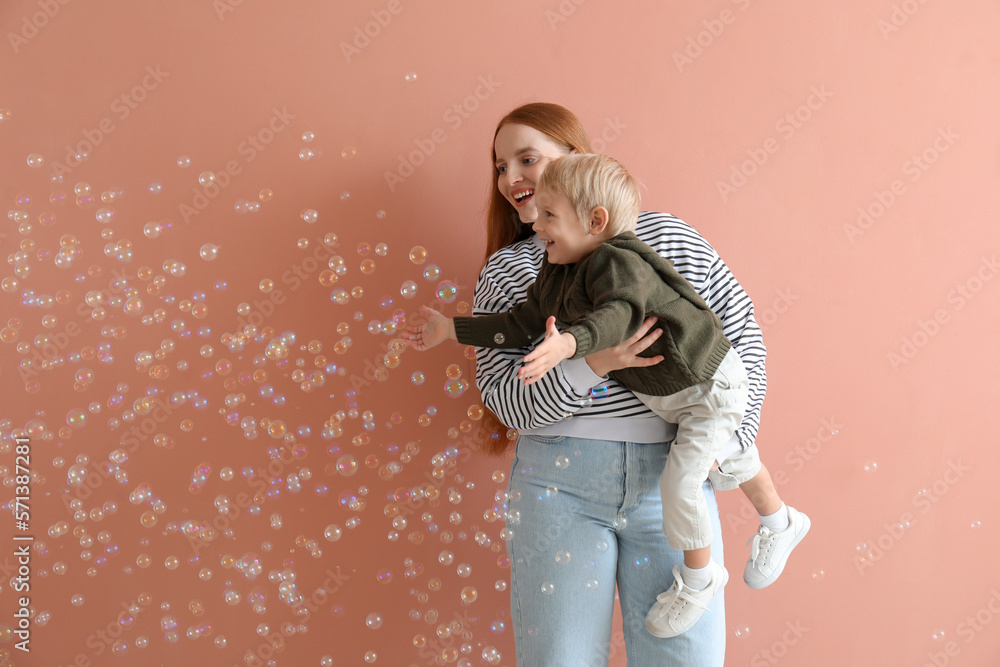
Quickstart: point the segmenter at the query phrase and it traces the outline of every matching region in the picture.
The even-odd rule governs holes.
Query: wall
[[[498,119],[517,104],[545,99],[574,109],[596,139],[643,180],[645,208],[676,213],[712,242],[754,299],[767,342],[769,386],[759,444],[787,500],[810,513],[814,526],[779,583],[763,592],[728,586],[728,664],[992,664],[1000,652],[1000,578],[994,566],[997,537],[994,436],[1000,356],[990,337],[998,323],[998,80],[998,3],[904,1],[791,3],[725,0],[702,3],[560,1],[487,3],[368,0],[361,2],[101,2],[14,0],[0,8],[0,198],[9,215],[0,232],[8,263],[0,272],[0,364],[4,540],[0,665],[428,665],[438,654],[452,663],[514,665],[501,516],[509,459],[487,459],[472,451],[481,409],[470,360],[453,345],[421,355],[391,348],[394,327],[421,304],[442,302],[451,313],[467,308],[480,262],[492,132]],[[721,497],[729,569],[738,573],[755,526],[739,493]],[[31,653],[17,649],[24,596]],[[612,665],[625,665],[620,637],[612,646]]]

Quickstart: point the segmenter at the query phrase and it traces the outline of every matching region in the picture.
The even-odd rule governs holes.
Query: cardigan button
[[[503,344],[505,340],[505,336],[501,333],[497,333],[496,335],[495,333],[494,339],[493,339],[496,344]]]

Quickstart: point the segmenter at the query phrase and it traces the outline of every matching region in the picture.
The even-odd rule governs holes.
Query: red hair
[[[521,222],[515,210],[499,191],[497,184],[499,173],[496,166],[495,139],[501,128],[508,124],[521,124],[540,131],[568,152],[593,153],[589,137],[578,118],[566,108],[556,104],[539,102],[522,105],[511,111],[498,122],[491,148],[491,162],[493,174],[487,211],[487,242],[484,265],[495,252],[526,238],[532,233],[530,225]],[[508,428],[490,410],[486,408],[478,433],[480,438],[479,447],[490,455],[499,456],[504,454],[512,441],[507,436]]]
[[[519,124],[527,126],[546,134],[552,141],[568,152],[593,153],[589,137],[578,118],[566,108],[553,103],[531,103],[516,108],[501,119],[497,125],[491,150],[491,162],[493,175],[487,212],[487,242],[484,263],[498,250],[530,236],[531,226],[521,222],[515,210],[499,191],[497,184],[499,173],[496,166],[495,139],[501,128],[508,124]]]

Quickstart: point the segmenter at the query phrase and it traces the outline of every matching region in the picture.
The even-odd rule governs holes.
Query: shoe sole
[[[690,627],[680,632],[676,633],[666,632],[660,630],[653,627],[647,622],[646,627],[647,631],[652,635],[658,638],[665,639],[675,637],[685,633],[697,624],[698,621],[694,621],[696,622]],[[727,570],[723,567],[723,573],[724,573],[722,585],[720,587],[720,591],[725,587],[729,579],[729,575]],[[705,614],[703,613],[698,620]]]
[[[759,590],[768,586],[776,581],[782,573],[785,565],[791,552],[801,541],[809,531],[811,527],[811,521],[807,515],[800,513],[803,518],[803,524],[804,528],[791,545],[788,550],[784,559],[773,573],[766,579],[756,584],[752,584],[744,579],[748,587],[754,590]]]

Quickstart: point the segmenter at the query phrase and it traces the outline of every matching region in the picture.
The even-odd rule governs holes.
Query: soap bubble
[[[410,250],[409,257],[413,263],[419,265],[425,263],[427,256],[427,252],[425,248],[421,246],[415,246]]]
[[[202,245],[199,251],[201,258],[206,261],[213,261],[218,257],[219,247],[212,243],[207,243]]]
[[[359,465],[357,460],[353,455],[345,454],[337,459],[336,466],[337,470],[342,476],[347,477],[353,476],[358,470]]]
[[[447,304],[453,303],[456,299],[458,294],[458,287],[452,281],[441,281],[437,287],[437,296],[440,301]]]

